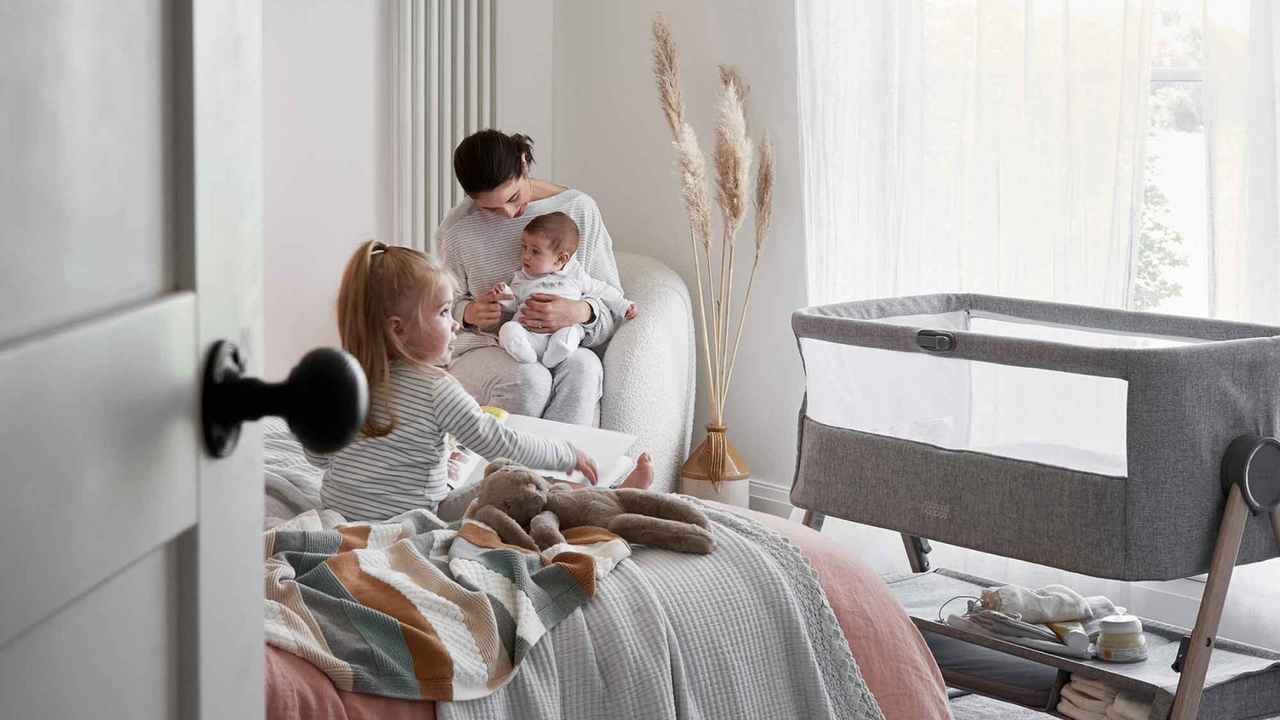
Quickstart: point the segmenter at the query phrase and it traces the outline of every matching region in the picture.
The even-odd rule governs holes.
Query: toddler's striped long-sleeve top
[[[325,470],[320,496],[326,508],[337,510],[348,520],[384,520],[416,507],[433,511],[448,493],[448,452],[445,436],[452,435],[461,445],[489,460],[503,456],[529,467],[568,470],[576,466],[576,453],[568,443],[515,432],[488,415],[452,376],[400,362],[392,364],[388,379],[370,411],[379,423],[394,419],[393,431],[383,437],[360,437],[343,450],[328,456],[308,455],[309,461]]]

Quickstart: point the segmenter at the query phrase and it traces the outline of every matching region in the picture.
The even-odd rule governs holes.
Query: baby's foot
[[[537,355],[528,337],[528,333],[515,321],[504,324],[499,333],[501,346],[519,363],[534,363],[538,361]]]
[[[648,488],[651,484],[653,480],[653,474],[652,461],[650,455],[646,452],[639,457],[635,468],[632,472],[619,486],[620,487],[639,489],[643,490]]]

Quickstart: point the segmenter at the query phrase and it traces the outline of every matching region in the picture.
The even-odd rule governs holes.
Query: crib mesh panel
[[[792,318],[808,378],[793,499],[798,506],[985,551],[1114,579],[1159,580],[1196,574],[1207,569],[1224,501],[1218,475],[1223,450],[1240,433],[1275,435],[1280,431],[1280,328],[973,295],[937,295],[858,302],[798,310]],[[1238,562],[1247,564],[1276,556],[1276,548],[1264,518],[1253,518],[1246,532]],[[948,331],[955,341],[949,352],[930,352],[916,344],[919,330]]]

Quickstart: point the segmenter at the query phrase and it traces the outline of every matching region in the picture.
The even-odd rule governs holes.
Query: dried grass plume
[[[661,108],[667,120],[673,140],[679,141],[683,123],[684,107],[676,60],[676,49],[670,25],[664,12],[658,11],[655,15],[652,22],[654,74]]]
[[[711,214],[707,188],[708,182],[704,156],[698,145],[697,137],[691,126],[686,123],[681,127],[678,141],[674,143],[677,149],[682,196],[696,239],[706,251],[711,237]]]
[[[742,96],[737,90],[736,84],[731,80],[722,86],[716,130],[713,160],[717,177],[717,200],[724,218],[724,236],[731,239],[741,225],[748,203],[748,192],[752,144],[746,133]]]
[[[757,258],[762,251],[766,242],[771,222],[774,179],[774,160],[772,146],[769,136],[765,134],[759,148],[759,162],[757,170],[754,205],[755,215],[755,241]]]
[[[744,118],[748,115],[747,98],[750,88],[744,81],[737,67],[733,65],[721,63],[718,67],[722,86],[732,83],[735,90],[743,107]]]

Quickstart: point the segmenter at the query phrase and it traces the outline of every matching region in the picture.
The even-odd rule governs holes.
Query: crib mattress
[[[1161,580],[1192,575],[1207,570],[1225,501],[1220,478],[1221,456],[1233,438],[1246,433],[1274,436],[1280,431],[1280,328],[965,294],[883,299],[802,309],[791,320],[806,369],[806,398],[801,413],[792,504],[841,518],[1100,577],[1127,580]],[[1258,562],[1278,555],[1265,517],[1250,518],[1237,562]]]

